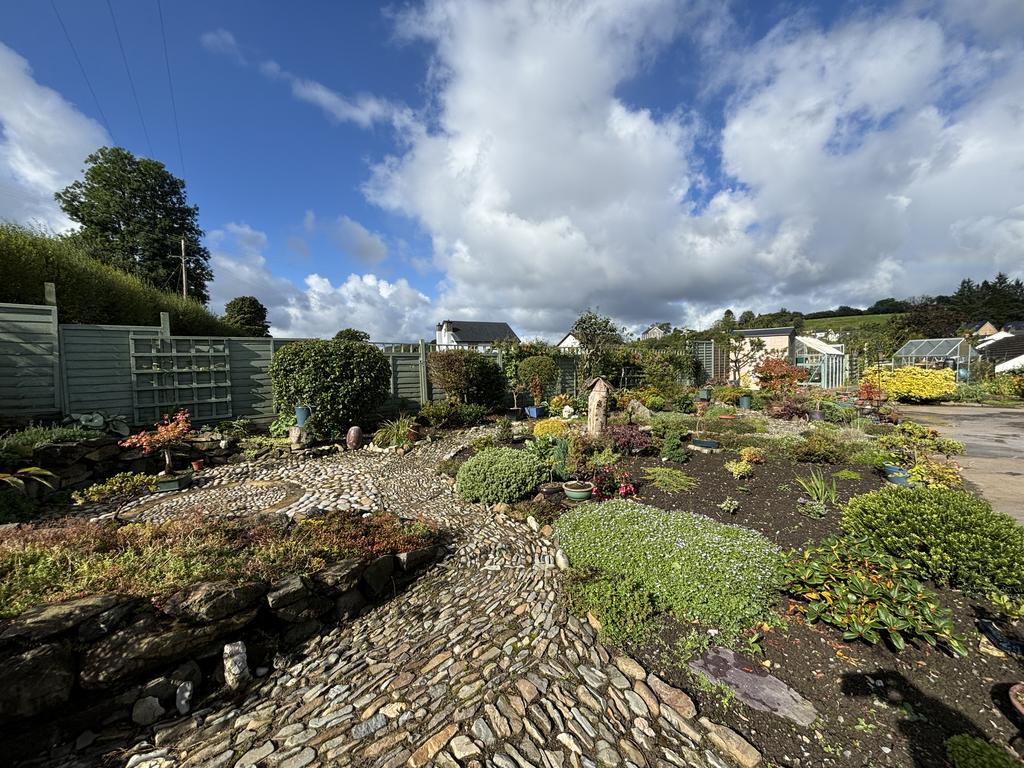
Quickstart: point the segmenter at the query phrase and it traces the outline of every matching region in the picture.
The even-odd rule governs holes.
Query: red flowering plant
[[[617,497],[626,498],[636,494],[636,490],[630,473],[623,470],[618,470],[613,466],[607,465],[596,468],[592,480],[594,486],[593,497],[598,500],[607,499]]]
[[[175,413],[173,417],[165,414],[162,420],[154,425],[155,431],[142,431],[121,441],[120,445],[124,447],[137,447],[142,449],[144,453],[148,455],[158,450],[163,452],[165,464],[164,471],[160,474],[173,475],[172,449],[181,444],[186,436],[192,432],[188,410],[182,409]]]

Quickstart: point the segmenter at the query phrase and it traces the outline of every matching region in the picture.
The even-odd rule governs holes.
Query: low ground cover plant
[[[696,513],[670,512],[628,501],[583,504],[562,516],[555,525],[560,541],[574,568],[591,575],[618,582],[632,603],[648,603],[683,620],[718,629],[729,638],[768,616],[780,580],[778,550],[764,536],[751,530],[719,523]],[[602,612],[603,605],[591,606],[612,633],[616,630],[614,613]]]
[[[936,596],[912,577],[912,563],[880,551],[870,539],[834,537],[801,552],[790,552],[784,569],[785,591],[803,601],[797,604],[808,622],[824,621],[843,630],[843,640],[862,640],[874,644],[886,639],[896,650],[903,650],[908,639],[919,639],[933,646],[941,642],[957,655],[967,655],[963,639],[955,634],[950,613],[939,606]]]
[[[645,469],[643,479],[649,482],[659,490],[669,493],[674,493],[693,489],[698,483],[697,479],[690,476],[680,470],[669,467],[650,467]]]
[[[981,738],[968,734],[960,734],[945,740],[946,754],[953,768],[1020,768],[1021,763],[1009,755],[1006,750],[996,746]]]
[[[820,429],[815,429],[805,434],[802,439],[787,443],[787,454],[790,459],[797,462],[828,464],[835,464],[842,463],[850,457],[852,451],[850,444],[842,440],[837,433]]]
[[[372,439],[375,446],[382,447],[391,447],[402,446],[409,442],[408,433],[416,422],[414,417],[404,415],[392,420],[387,420],[375,432]]]
[[[207,580],[226,580],[239,583],[254,580],[271,580],[293,573],[307,573],[344,558],[374,556],[419,548],[431,541],[431,530],[420,524],[408,524],[389,514],[375,514],[366,518],[334,511],[321,518],[309,518],[287,529],[271,518],[228,518],[189,514],[167,522],[123,525],[97,524],[71,517],[56,525],[24,527],[0,532],[0,617],[13,617],[35,604],[91,594],[113,593],[159,599],[182,587]]]
[[[737,461],[727,461],[724,465],[725,470],[731,474],[733,478],[738,480],[749,477],[753,473],[754,465],[742,459]]]
[[[97,432],[73,426],[57,426],[53,427],[31,426],[25,429],[0,435],[0,461],[11,461],[31,457],[33,450],[48,444],[74,442],[96,437]]]
[[[855,497],[848,502],[842,518],[843,528],[853,535],[871,538],[879,547],[893,556],[911,561],[918,575],[940,584],[960,588],[979,595],[993,589],[1011,594],[1024,594],[1024,529],[1007,515],[994,511],[989,503],[965,491],[938,488],[889,486],[885,488]]]
[[[827,481],[822,472],[812,468],[808,476],[795,478],[798,484],[808,496],[811,501],[824,507],[834,506],[838,505],[838,493],[835,480]]]
[[[477,454],[469,459],[459,468],[456,480],[456,491],[466,500],[490,504],[515,502],[536,490],[547,474],[545,466],[538,457],[527,451],[521,451],[510,448],[492,448]]]
[[[740,449],[739,454],[741,460],[750,464],[763,464],[766,460],[766,454],[763,448],[755,446],[748,446]]]

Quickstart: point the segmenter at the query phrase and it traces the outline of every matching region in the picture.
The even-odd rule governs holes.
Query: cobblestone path
[[[296,663],[253,682],[241,703],[197,711],[157,731],[152,744],[138,746],[125,762],[132,768],[256,766],[496,766],[500,768],[608,766],[721,768],[732,764],[718,755],[733,754],[739,765],[755,765],[760,757],[732,732],[696,717],[689,699],[627,658],[614,656],[602,646],[591,627],[567,613],[553,544],[519,522],[460,501],[434,469],[453,443],[425,445],[406,457],[365,451],[295,465],[295,481],[310,490],[331,486],[333,473],[372,477],[377,502],[386,510],[436,521],[454,536],[448,556],[403,593],[354,621],[310,641]],[[281,480],[291,480],[287,470],[278,473]]]

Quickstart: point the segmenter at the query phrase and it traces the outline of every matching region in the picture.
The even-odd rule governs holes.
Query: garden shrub
[[[733,406],[737,406],[741,397],[748,396],[752,394],[751,390],[744,387],[737,387],[726,385],[713,388],[712,393],[713,400]]]
[[[842,521],[844,529],[854,535],[870,537],[882,548],[894,556],[910,560],[920,575],[939,584],[957,587],[975,594],[983,594],[991,588],[1013,594],[1024,594],[1024,528],[1007,515],[993,510],[989,503],[964,491],[937,488],[889,486],[851,499],[846,506]]]
[[[848,458],[848,462],[871,467],[877,470],[882,470],[883,466],[891,461],[891,454],[880,448],[874,443],[868,442],[853,449]]]
[[[788,456],[791,460],[799,462],[834,464],[840,463],[849,458],[851,451],[850,445],[842,440],[838,435],[824,430],[812,430],[801,439],[788,444],[787,449]]]
[[[704,516],[683,511],[669,512],[628,501],[614,501],[581,505],[563,515],[555,524],[561,545],[575,569],[619,582],[632,592],[649,598],[658,609],[670,612],[680,620],[719,629],[728,638],[768,616],[780,581],[778,549],[762,535],[746,528],[721,524]],[[598,610],[599,617],[607,623],[607,617]]]
[[[806,396],[794,394],[789,396],[775,397],[767,402],[764,409],[765,413],[771,418],[783,420],[806,418],[810,410],[810,404]]]
[[[933,646],[941,641],[957,655],[966,655],[963,639],[955,634],[950,611],[940,608],[936,595],[911,577],[912,563],[879,551],[871,540],[833,537],[801,552],[790,551],[784,569],[785,591],[803,601],[798,607],[809,623],[824,621],[843,630],[843,640],[861,639],[873,644],[886,639],[899,651],[905,647],[907,639],[921,639]]]
[[[309,425],[313,432],[322,436],[343,435],[351,425],[381,405],[388,396],[391,377],[391,366],[385,354],[371,344],[339,340],[311,340],[284,345],[274,353],[269,370],[273,389],[275,410],[280,413],[287,413],[299,405],[308,405],[312,410]]]
[[[349,558],[368,558],[421,548],[431,541],[430,531],[420,523],[408,524],[389,514],[378,513],[365,517],[343,512],[328,512],[323,517],[309,518],[287,529],[268,516],[231,518],[198,514],[180,516],[166,522],[123,525],[93,523],[81,518],[68,518],[54,525],[38,525],[0,532],[0,618],[13,617],[35,604],[86,595],[112,593],[158,600],[186,586],[205,581],[226,580],[235,583],[275,580],[294,573],[311,573],[330,563]]]
[[[625,410],[631,401],[636,400],[649,409],[653,411],[661,411],[665,406],[666,401],[663,395],[656,389],[652,387],[646,387],[638,389],[622,389],[618,390],[614,393],[615,403],[615,407],[620,410]]]
[[[490,408],[499,406],[504,402],[506,383],[504,375],[496,362],[487,356],[475,350],[440,350],[430,352],[428,356],[428,375],[432,384],[444,390],[449,399],[486,406]]]
[[[878,385],[889,398],[902,402],[919,403],[939,401],[951,395],[956,389],[955,372],[951,369],[927,369],[914,366],[910,366],[894,369],[874,367],[865,368],[862,374],[862,378]]]
[[[995,396],[1007,398],[1024,398],[1024,374],[1002,373],[1004,374],[997,374],[990,379],[984,382],[983,387],[989,393]]]
[[[777,357],[770,356],[765,358],[755,366],[754,373],[761,389],[774,395],[785,395],[793,393],[799,383],[807,378],[810,372],[805,368],[790,364],[787,360]]]
[[[732,475],[735,480],[743,479],[748,477],[753,473],[754,465],[742,460],[737,461],[728,461],[724,463],[724,469]]]
[[[545,478],[545,466],[537,457],[529,452],[506,448],[494,448],[475,455],[460,467],[457,475],[456,490],[466,500],[490,504],[515,502],[534,491]]]
[[[617,425],[607,428],[607,434],[612,441],[616,450],[625,453],[639,453],[649,449],[652,444],[651,433],[643,430],[635,425]]]
[[[765,452],[761,447],[749,446],[740,449],[739,454],[741,460],[750,464],[763,464],[766,460],[766,456]]]
[[[453,400],[444,400],[442,401],[432,401],[422,405],[418,413],[418,419],[436,428],[450,428],[472,426],[483,421],[488,409],[482,405],[461,403]]]
[[[660,453],[660,457],[665,460],[677,463],[686,463],[690,458],[690,454],[687,448],[687,442],[680,433],[672,431],[665,435]]]
[[[499,445],[511,443],[514,439],[514,435],[511,420],[506,417],[501,417],[496,422],[496,426],[494,438],[494,442]]]
[[[959,383],[954,390],[946,399],[952,402],[971,403],[982,403],[988,393],[982,385],[978,384]]]
[[[560,418],[553,417],[537,421],[533,426],[533,435],[538,438],[543,437],[561,437],[565,436],[568,430],[567,424]]]
[[[887,434],[880,437],[877,442],[880,447],[893,451],[895,461],[902,466],[909,467],[934,454],[941,454],[947,457],[962,454],[965,446],[958,441],[940,436],[937,430],[912,422],[907,421],[898,425]]]
[[[945,488],[959,488],[963,486],[963,480],[958,466],[952,463],[936,461],[925,457],[918,460],[914,465],[909,468],[908,476],[911,483],[923,485],[928,487]]]
[[[946,756],[954,768],[1020,768],[1021,764],[1019,760],[1014,759],[1007,751],[981,738],[968,734],[958,734],[945,741]]]
[[[373,444],[381,448],[402,446],[409,442],[408,432],[416,423],[414,418],[410,416],[401,416],[393,420],[387,420],[375,432],[372,439]]]

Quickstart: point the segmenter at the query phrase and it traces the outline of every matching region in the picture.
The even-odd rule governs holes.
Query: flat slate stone
[[[754,709],[771,713],[790,720],[804,727],[810,726],[819,715],[811,703],[782,681],[761,668],[744,659],[728,649],[720,647],[711,647],[700,656],[688,663],[690,668],[705,675],[714,681],[726,685],[736,693],[738,699]]]
[[[119,597],[112,595],[98,595],[57,603],[37,605],[25,611],[0,634],[0,639],[36,641],[74,629],[88,619],[115,606],[119,601]]]

